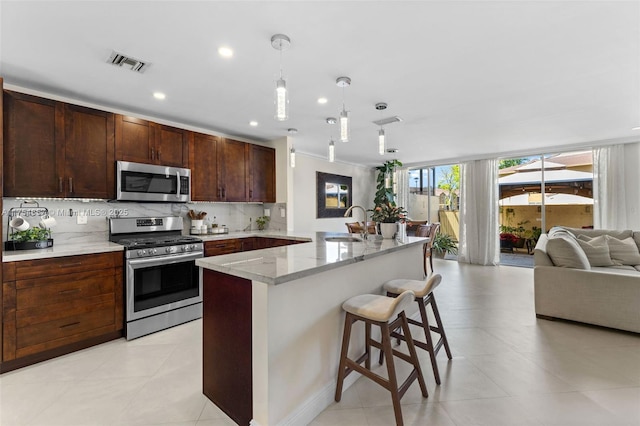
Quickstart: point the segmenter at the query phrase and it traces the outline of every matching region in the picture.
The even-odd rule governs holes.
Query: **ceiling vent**
[[[393,123],[395,123],[403,121],[402,117],[396,116],[391,116],[393,117],[384,118],[379,120],[373,121],[373,123],[379,126],[384,126]]]
[[[118,66],[122,67],[124,66],[129,67],[133,71],[140,73],[142,73],[147,69],[150,64],[148,62],[144,62],[134,58],[129,57],[117,52],[113,51],[109,58],[106,62]]]

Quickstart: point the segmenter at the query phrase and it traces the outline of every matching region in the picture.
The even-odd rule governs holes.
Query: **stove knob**
[[[149,254],[156,254],[157,252],[157,251],[154,247],[153,249],[149,249]]]
[[[166,247],[165,250],[166,253],[170,253],[172,252],[171,248],[172,249],[171,247]]]
[[[137,254],[138,256],[142,256],[144,254],[143,251],[144,250],[137,250]]]
[[[188,247],[184,245],[182,246],[181,247],[181,251],[183,252],[187,251]]]
[[[190,247],[191,250],[195,250],[196,249],[196,245],[195,244],[191,244]]]

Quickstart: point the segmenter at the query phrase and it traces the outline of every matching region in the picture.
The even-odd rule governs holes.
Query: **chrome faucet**
[[[351,212],[354,208],[358,208],[362,210],[363,212],[363,229],[361,233],[360,234],[363,239],[367,240],[368,238],[367,216],[366,210],[362,207],[357,205],[353,205],[347,209],[344,215],[344,217],[348,217]]]

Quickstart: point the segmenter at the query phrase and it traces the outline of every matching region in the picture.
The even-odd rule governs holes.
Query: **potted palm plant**
[[[451,235],[445,234],[439,232],[435,236],[431,244],[431,249],[435,256],[443,258],[447,252],[456,255],[457,255],[458,251],[457,243]]]

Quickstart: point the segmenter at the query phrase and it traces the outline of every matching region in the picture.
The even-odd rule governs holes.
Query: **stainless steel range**
[[[183,221],[181,217],[159,217],[151,218],[140,217],[136,218],[109,218],[110,234],[110,241],[125,245],[125,301],[126,339],[130,340],[202,317],[202,271],[195,264],[195,260],[204,256],[203,242],[197,238],[182,235]]]

